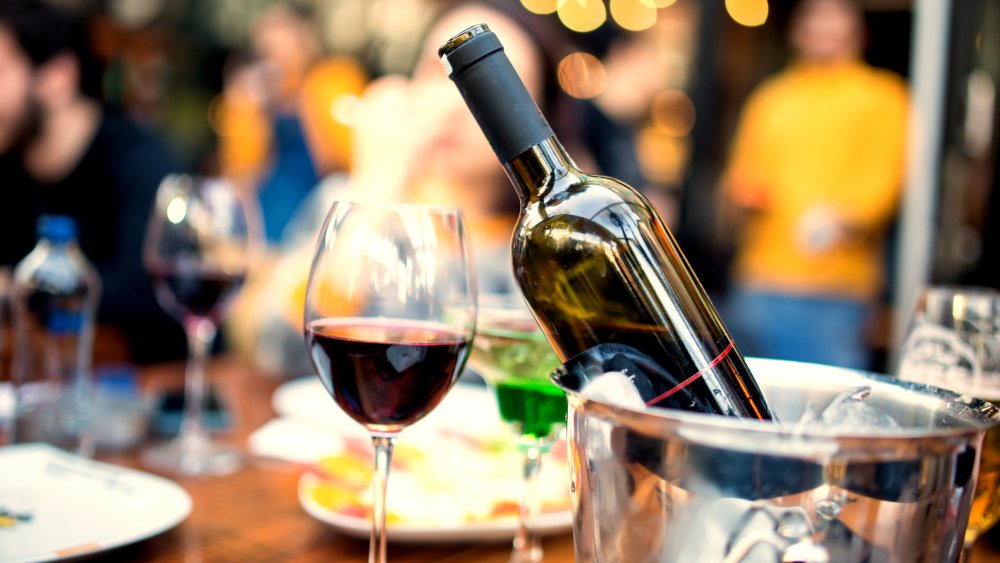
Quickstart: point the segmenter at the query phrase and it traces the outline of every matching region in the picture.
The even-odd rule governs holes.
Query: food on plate
[[[389,526],[453,527],[516,521],[519,497],[522,493],[521,478],[521,454],[505,435],[475,436],[441,429],[397,444],[393,455],[388,497],[387,520]],[[349,438],[341,453],[323,458],[310,468],[302,483],[305,494],[318,505],[337,514],[367,520],[370,516],[372,497],[371,483],[373,470],[370,446],[363,438]],[[565,512],[571,508],[565,443],[559,442],[543,461],[538,490],[542,492],[542,513]]]

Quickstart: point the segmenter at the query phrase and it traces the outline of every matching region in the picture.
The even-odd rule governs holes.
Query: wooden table
[[[109,561],[201,562],[304,561],[353,563],[367,562],[369,542],[346,537],[306,514],[297,501],[297,483],[303,468],[294,464],[267,460],[251,460],[248,466],[233,475],[202,478],[169,477],[183,486],[193,498],[193,512],[180,526],[159,536],[110,553],[103,558]],[[248,434],[274,416],[270,403],[271,394],[281,381],[264,377],[242,363],[231,359],[217,359],[211,365],[211,377],[235,416],[233,432],[226,439],[243,448]],[[393,563],[469,562],[482,563],[506,563],[510,550],[510,542],[420,546],[389,543],[388,556]],[[178,363],[143,369],[141,375],[146,392],[179,385],[183,378],[183,366]],[[546,562],[573,562],[572,536],[567,534],[545,540]],[[139,465],[138,454],[100,455],[102,460],[149,470]]]
[[[298,504],[296,490],[302,468],[293,464],[253,459],[246,468],[232,475],[206,478],[173,478],[187,490],[193,499],[193,512],[180,526],[157,537],[112,552],[97,560],[116,561],[201,562],[304,561],[353,563],[367,562],[368,541],[348,538],[308,516]],[[211,366],[212,378],[235,415],[234,429],[227,439],[243,447],[249,433],[274,416],[270,403],[271,395],[280,382],[260,375],[242,363],[231,359],[216,359]],[[506,563],[510,549],[509,542],[421,546],[389,543],[388,559],[394,563]],[[183,365],[173,364],[143,369],[143,384],[147,391],[177,385],[182,381]],[[568,534],[546,539],[544,546],[547,563],[573,562],[572,536]],[[1000,553],[981,540],[971,558],[971,563],[1000,563]],[[136,453],[100,456],[105,461],[140,467]]]

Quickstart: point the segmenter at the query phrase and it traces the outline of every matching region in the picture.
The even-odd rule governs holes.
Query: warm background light
[[[657,9],[646,4],[638,0],[610,0],[610,10],[612,18],[625,30],[634,31],[642,31],[650,28],[656,23],[657,17]]]
[[[550,14],[556,12],[560,4],[561,4],[568,0],[521,0],[521,4],[529,11],[538,14]]]
[[[685,93],[679,90],[667,90],[657,94],[652,101],[650,113],[653,124],[660,133],[673,137],[684,137],[690,134],[695,122],[695,108],[693,103]]]
[[[649,7],[658,8],[665,8],[670,6],[676,2],[676,0],[637,0],[641,3]]]
[[[758,26],[765,23],[768,15],[769,9],[767,0],[726,0],[725,5],[728,13],[733,20],[739,24],[750,27]]]
[[[654,126],[650,126],[641,130],[637,137],[637,156],[644,175],[654,181],[670,185],[679,183],[683,178],[690,151],[689,141],[685,138],[678,138],[663,134]]]
[[[578,98],[592,98],[602,93],[606,87],[607,81],[606,72],[604,66],[599,59],[587,53],[577,52],[569,55],[562,59],[558,65],[557,73],[560,86],[569,95]]]
[[[561,22],[570,30],[582,33],[592,31],[603,24],[607,16],[603,0],[566,0],[558,7],[558,15]]]

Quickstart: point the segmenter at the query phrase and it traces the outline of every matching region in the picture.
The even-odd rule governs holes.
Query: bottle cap
[[[484,24],[478,24],[464,30],[444,43],[439,50],[442,64],[459,91],[501,162],[506,163],[543,141],[554,136],[553,132],[507,57],[497,36]]]
[[[486,24],[476,24],[464,30],[450,39],[438,49],[438,53],[446,67],[449,76],[459,73],[466,68],[486,56],[503,48],[499,40]]]
[[[36,226],[37,234],[38,238],[48,240],[54,243],[65,243],[77,238],[78,232],[78,226],[77,222],[74,218],[63,215],[44,215],[38,218]]]

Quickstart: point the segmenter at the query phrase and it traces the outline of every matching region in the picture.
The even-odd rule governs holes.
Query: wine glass
[[[236,448],[211,440],[202,421],[206,397],[206,361],[217,332],[217,324],[227,305],[243,283],[251,259],[253,236],[252,222],[244,198],[223,180],[171,174],[162,181],[147,229],[144,251],[145,266],[153,280],[156,297],[161,306],[181,322],[188,339],[188,363],[186,372],[183,416],[179,436],[168,442],[151,447],[144,452],[143,459],[147,465],[168,472],[189,475],[223,474],[235,471],[242,465],[241,455]]]
[[[919,295],[901,351],[898,375],[903,379],[954,390],[1000,404],[1000,292],[990,289],[967,287],[934,286],[925,288]],[[968,554],[979,535],[1000,521],[1000,428],[992,428],[986,434],[980,458],[979,476],[964,540],[963,560],[967,560]]]
[[[494,392],[501,416],[514,433],[523,458],[523,490],[519,508],[519,524],[510,559],[512,563],[541,561],[543,554],[541,542],[534,528],[541,511],[538,483],[542,460],[565,426],[567,405],[564,393],[549,380],[550,373],[560,365],[558,358],[520,295],[483,295],[479,301],[476,335],[470,360],[472,368],[482,375]]]
[[[422,418],[438,405],[462,372],[475,329],[476,295],[474,271],[459,209],[444,207],[336,202],[330,210],[319,239],[307,287],[305,311],[305,340],[321,382],[339,407],[371,433],[374,450],[373,512],[369,562],[386,562],[385,494],[393,445],[398,432]]]

